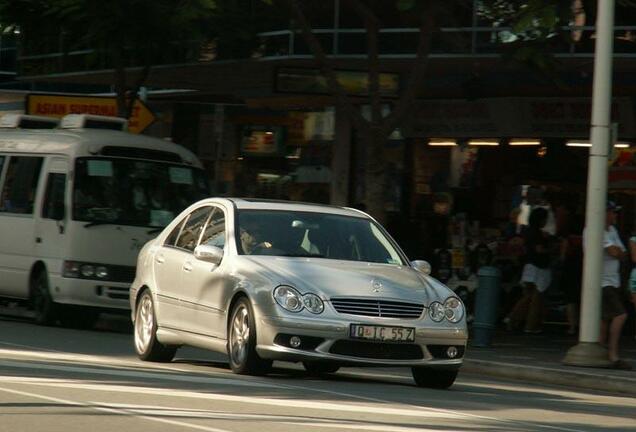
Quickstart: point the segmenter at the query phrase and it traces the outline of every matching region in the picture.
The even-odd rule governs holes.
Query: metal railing
[[[431,44],[431,57],[495,57],[500,55],[511,46],[511,42],[520,41],[520,37],[513,34],[512,29],[504,27],[447,27],[433,33]],[[327,55],[342,58],[363,58],[367,56],[365,30],[361,28],[330,28],[326,29],[314,29],[313,32],[321,43]],[[594,26],[569,26],[558,29],[559,33],[548,39],[545,48],[557,57],[594,57]],[[260,59],[309,58],[311,54],[299,31],[286,29],[259,33],[262,46],[260,55]],[[381,58],[412,58],[416,54],[419,28],[386,28],[380,30],[379,49]],[[614,30],[616,36],[614,53],[615,57],[636,57],[636,26],[616,26]]]
[[[430,57],[437,58],[499,57],[508,50],[516,37],[510,28],[500,27],[449,27],[440,29],[432,34]],[[112,69],[109,59],[104,53],[90,48],[66,52],[62,51],[18,56],[17,63],[18,74],[25,78],[46,75],[97,71]],[[259,33],[260,47],[251,57],[262,60],[272,60],[306,58],[313,57],[299,31],[286,29]],[[366,30],[362,28],[325,28],[312,30],[329,56],[343,58],[367,58]],[[560,27],[560,33],[547,40],[545,49],[558,57],[594,57],[594,26],[574,27]],[[385,28],[380,30],[379,43],[380,57],[384,59],[406,59],[415,57],[419,34],[419,28]],[[202,41],[180,41],[166,46],[161,55],[153,61],[153,65],[176,65],[214,62],[216,54]],[[636,26],[616,26],[615,31],[614,57],[636,57]],[[141,60],[129,55],[128,67],[142,66]]]

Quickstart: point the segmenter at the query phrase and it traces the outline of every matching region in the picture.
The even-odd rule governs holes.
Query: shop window
[[[20,214],[32,214],[36,191],[43,158],[39,157],[16,157],[14,156],[9,159],[9,163],[0,200],[0,212]]]
[[[59,219],[63,216],[65,197],[66,175],[61,173],[50,173],[47,180],[47,186],[46,186],[44,202],[42,209],[42,217],[49,219]]]

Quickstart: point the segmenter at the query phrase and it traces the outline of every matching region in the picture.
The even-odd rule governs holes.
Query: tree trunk
[[[381,224],[386,223],[386,177],[385,146],[387,139],[386,135],[378,128],[369,128],[365,134],[365,151],[366,155],[365,159],[366,163],[365,176],[365,193],[366,211],[376,219]]]

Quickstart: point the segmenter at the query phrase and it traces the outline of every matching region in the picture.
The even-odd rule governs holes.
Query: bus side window
[[[32,214],[36,191],[43,158],[39,157],[12,156],[9,160],[3,188],[0,198],[0,212],[23,214]]]
[[[60,220],[64,218],[65,189],[66,183],[66,175],[61,173],[50,173],[48,176],[42,212],[42,217],[49,219]]]

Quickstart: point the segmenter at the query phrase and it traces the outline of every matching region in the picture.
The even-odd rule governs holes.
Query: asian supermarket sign
[[[26,100],[26,107],[25,111],[27,114],[47,116],[59,118],[69,114],[86,114],[117,117],[117,105],[115,97],[84,96],[70,95],[32,94],[28,94]],[[155,121],[155,116],[142,101],[136,99],[133,109],[132,114],[128,121],[129,131],[133,133],[141,133],[151,124]]]

